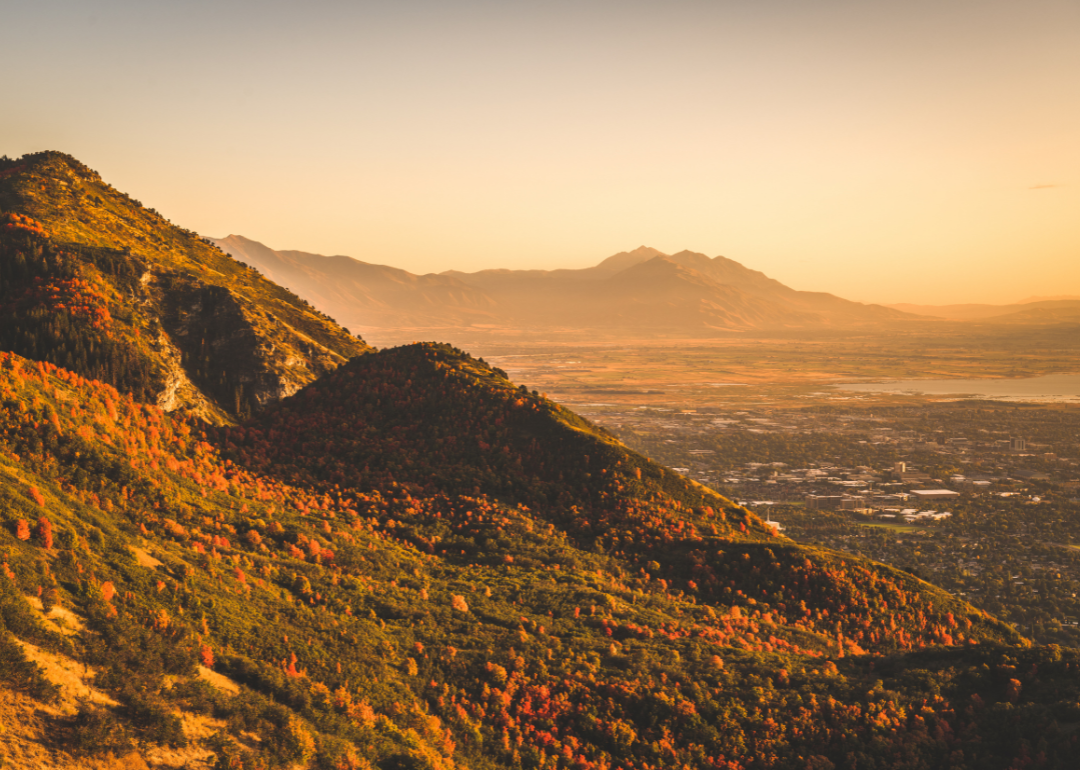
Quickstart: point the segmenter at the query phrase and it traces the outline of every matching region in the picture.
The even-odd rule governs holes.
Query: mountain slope
[[[1006,768],[1038,751],[1046,766],[1063,767],[1078,757],[1070,731],[1078,718],[1077,651],[997,645],[1021,641],[1011,630],[909,575],[853,557],[773,538],[745,511],[633,454],[583,420],[514,388],[490,368],[446,347],[415,346],[358,358],[243,427],[208,431],[57,368],[0,355],[0,496],[0,680],[0,706],[20,727],[0,751],[8,759],[47,749],[58,767],[95,767],[106,749],[164,767],[178,755],[189,767],[220,766],[603,768],[677,766],[740,768],[862,765]],[[455,436],[450,403],[468,407],[457,415],[461,440],[482,420],[497,429],[484,437],[513,443],[433,453],[422,466],[405,462]],[[77,701],[73,684],[55,678],[60,664],[82,672],[98,704]],[[33,730],[29,709],[53,709],[52,731]],[[460,470],[426,489],[430,469]],[[506,487],[504,470],[522,466]]]
[[[216,421],[248,413],[289,393],[369,347],[297,297],[246,268],[191,232],[177,227],[102,181],[100,176],[68,156],[48,151],[1,164],[0,178],[0,347],[61,364],[114,384],[170,409],[188,408]]]
[[[489,323],[494,320],[495,301],[482,292],[451,277],[435,275],[418,276],[396,268],[370,264],[342,256],[327,257],[296,251],[275,251],[241,236],[231,235],[224,239],[210,239],[227,253],[255,267],[267,278],[289,288],[317,307],[334,309],[335,316],[350,327],[359,329],[414,326],[427,327]]]
[[[707,553],[718,546],[755,560],[764,555],[763,542],[792,570],[801,549],[776,540],[758,518],[712,491],[646,460],[572,412],[512,385],[500,373],[447,346],[425,344],[396,349],[357,359],[261,415],[253,424],[227,432],[218,440],[238,448],[230,457],[236,464],[301,484],[384,490],[396,483],[410,485],[414,495],[481,494],[533,512],[578,546],[611,554],[679,589],[696,591],[701,598],[730,599],[732,589],[721,582]],[[853,645],[905,646],[881,627],[861,625],[875,612],[836,621]],[[914,582],[893,570],[876,566],[862,575],[862,590]],[[767,602],[775,589],[784,596],[783,577],[769,578],[770,588],[744,575],[733,576],[743,592]],[[930,619],[961,605],[938,591]],[[921,597],[908,609],[893,607],[876,622],[900,621],[922,601]],[[846,593],[840,581],[822,592],[822,597]],[[912,643],[933,639],[932,622]],[[802,581],[831,583],[823,573]],[[801,628],[804,619],[793,613],[787,621]],[[786,615],[785,609],[772,609],[775,619]]]

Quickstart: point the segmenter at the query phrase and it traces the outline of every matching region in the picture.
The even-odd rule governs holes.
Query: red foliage
[[[0,179],[20,173],[26,169],[26,164],[21,163],[4,170],[0,171]]]
[[[16,537],[20,540],[25,541],[29,539],[31,535],[30,528],[28,522],[25,520],[20,519],[16,525]]]
[[[107,307],[107,301],[102,289],[83,279],[54,279],[46,281],[38,277],[15,303],[15,307],[34,308],[44,307],[53,312],[62,312],[88,324],[93,329],[107,332],[111,326],[112,318]]]
[[[46,517],[40,517],[35,530],[35,535],[45,549],[53,549],[53,538],[52,525]]]
[[[27,216],[14,213],[9,213],[5,215],[6,222],[2,225],[5,231],[12,232],[23,231],[46,237],[47,233],[39,222]],[[10,169],[0,176],[5,176],[13,172],[16,169]]]

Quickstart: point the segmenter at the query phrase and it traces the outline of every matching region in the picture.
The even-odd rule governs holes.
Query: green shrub
[[[173,713],[166,702],[157,695],[139,692],[128,694],[125,699],[124,714],[137,730],[140,738],[151,742],[173,746],[187,746],[187,741],[183,731],[181,719]]]

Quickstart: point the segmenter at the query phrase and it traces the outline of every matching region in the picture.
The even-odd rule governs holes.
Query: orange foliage
[[[45,549],[52,549],[54,544],[53,537],[52,526],[47,518],[41,517],[38,521],[35,531],[35,535]]]

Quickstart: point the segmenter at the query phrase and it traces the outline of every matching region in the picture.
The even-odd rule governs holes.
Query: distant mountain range
[[[1001,305],[981,304],[922,305],[905,303],[888,305],[889,308],[911,314],[958,321],[989,321],[995,323],[1071,323],[1080,322],[1080,297],[1072,294],[1048,297],[1030,297],[1016,303]]]
[[[454,271],[418,276],[396,268],[366,263],[344,256],[329,257],[297,251],[276,251],[240,235],[211,240],[232,256],[247,263],[373,341],[395,341],[429,331],[445,334],[450,328],[595,330],[611,333],[709,336],[714,333],[872,325],[918,319],[898,309],[849,301],[826,293],[798,291],[735,261],[688,251],[669,255],[646,246],[609,257],[593,267],[583,269]]]

